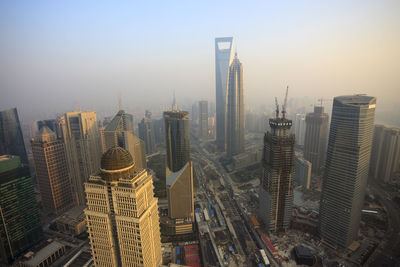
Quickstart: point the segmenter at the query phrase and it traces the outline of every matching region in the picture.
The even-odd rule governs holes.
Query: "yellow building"
[[[130,153],[121,147],[115,147],[110,149],[102,156],[100,174],[91,176],[85,186],[87,205],[85,211],[90,242],[92,249],[92,254],[95,266],[138,266],[151,267],[160,265],[162,259],[157,198],[154,199],[152,179],[151,175],[145,170],[135,171],[135,165]]]

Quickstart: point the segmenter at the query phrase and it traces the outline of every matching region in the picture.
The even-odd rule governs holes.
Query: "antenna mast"
[[[276,118],[279,118],[279,106],[278,101],[276,96],[275,98],[276,112]]]
[[[285,119],[286,117],[286,109],[287,103],[288,89],[289,87],[287,86],[285,97],[284,102],[282,109],[282,118]]]

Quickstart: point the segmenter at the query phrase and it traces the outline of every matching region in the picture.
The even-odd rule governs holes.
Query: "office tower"
[[[295,128],[296,144],[300,146],[303,146],[304,144],[305,135],[306,127],[305,114],[296,114],[295,119]]]
[[[37,129],[39,132],[44,125],[45,125],[52,131],[56,133],[57,129],[57,121],[54,119],[51,119],[47,120],[43,120],[37,121]]]
[[[133,126],[131,123],[130,117],[121,109],[114,117],[104,130],[101,131],[101,137],[102,149],[103,153],[112,147],[119,146],[129,151],[134,159],[135,163],[135,169],[138,170],[147,168],[145,153],[145,145],[143,141],[133,134]]]
[[[185,111],[174,110],[164,111],[165,130],[166,149],[167,167],[170,171],[175,172],[179,171],[184,167],[186,163],[190,161],[190,141],[189,118],[189,113]]]
[[[0,155],[5,154],[14,155],[19,156],[22,164],[28,164],[28,161],[21,128],[17,110],[16,108],[0,111]]]
[[[198,125],[199,123],[199,115],[200,117],[199,110],[199,103],[196,102],[192,104],[192,112],[190,118],[191,116],[192,125]]]
[[[306,127],[304,149],[304,158],[311,162],[312,166],[312,173],[319,175],[322,174],[322,169],[325,163],[326,151],[328,140],[328,129],[329,117],[327,113],[324,113],[324,107],[320,106],[314,106],[314,113],[308,113],[305,120],[306,122]]]
[[[145,169],[135,171],[133,158],[128,151],[120,147],[113,147],[102,155],[100,172],[95,175],[90,176],[89,181],[85,183],[87,206],[85,212],[93,259],[95,266],[158,266],[161,262],[161,246],[157,198],[154,198],[152,177]]]
[[[300,153],[295,153],[295,176],[294,181],[297,186],[301,186],[306,189],[310,189],[312,166],[311,162],[307,161]]]
[[[200,135],[199,133],[200,138],[205,139],[208,137],[208,102],[206,101],[200,101],[199,104],[199,117],[200,131]]]
[[[39,212],[37,205],[33,184],[28,167],[22,165],[18,156],[1,155],[0,158],[0,212],[1,216],[0,227],[0,256],[4,262],[11,265],[12,261],[40,241],[42,236],[42,231]]]
[[[35,138],[31,140],[31,144],[37,180],[39,186],[42,203],[43,208],[47,211],[55,214],[59,214],[72,207],[73,201],[68,170],[64,143],[61,139],[57,139],[56,134],[44,124]]]
[[[334,246],[343,247],[347,247],[357,238],[361,214],[367,182],[374,123],[374,117],[376,102],[376,98],[364,95],[352,95],[350,96],[340,96],[334,98],[327,154],[320,205],[320,219],[318,229],[321,239],[329,243]]]
[[[84,182],[86,182],[90,175],[98,170],[101,154],[100,140],[95,111],[81,112],[83,111],[76,111],[74,112],[68,112],[58,118],[58,126],[66,148],[68,168],[71,181],[73,197],[77,205],[82,205],[86,204],[84,190]]]
[[[370,171],[369,172],[371,177],[375,179],[380,180],[384,182],[390,182],[393,180],[400,170],[400,128],[386,127],[383,125],[375,125],[373,139],[371,155]]]
[[[269,119],[270,130],[264,136],[264,146],[262,164],[264,169],[260,184],[261,184],[260,193],[260,216],[269,231],[276,232],[284,232],[289,228],[291,219],[293,200],[294,152],[295,136],[289,132],[292,125],[291,120],[285,118],[285,104],[282,111],[283,116],[279,118],[279,109],[277,108],[276,118]]]
[[[228,79],[229,72],[229,68],[233,60],[233,37],[225,37],[221,38],[215,38],[215,51],[216,91],[216,142],[218,147],[220,151],[225,151],[226,139],[226,121],[227,101]]]
[[[146,110],[145,116],[139,124],[138,126],[139,130],[139,138],[143,140],[145,144],[147,154],[151,154],[155,152],[156,147],[155,143],[155,139],[153,126],[152,117],[151,119],[152,114],[151,110]]]
[[[231,157],[240,153],[244,152],[244,133],[245,129],[244,120],[244,109],[243,74],[243,67],[235,53],[235,57],[229,68],[228,84],[227,101],[227,114],[226,118],[227,122],[226,139],[226,148],[228,157],[232,158]]]

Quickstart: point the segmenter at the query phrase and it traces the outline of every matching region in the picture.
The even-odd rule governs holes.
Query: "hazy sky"
[[[322,96],[328,98],[336,95],[358,93],[367,93],[378,97],[378,105],[399,106],[400,78],[400,0],[351,1],[252,1],[181,1],[68,1],[11,1],[1,0],[0,8],[0,109],[16,106],[23,114],[36,113],[43,110],[60,111],[70,110],[79,103],[83,109],[104,109],[117,106],[117,96],[120,91],[125,106],[143,110],[147,107],[171,103],[172,91],[176,91],[178,101],[215,100],[214,55],[214,37],[233,36],[240,59],[244,67],[245,96],[247,106],[272,102],[275,95],[283,97],[285,85],[290,85],[290,97],[308,96],[316,99]]]

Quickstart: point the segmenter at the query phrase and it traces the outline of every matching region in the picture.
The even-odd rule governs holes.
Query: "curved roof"
[[[126,150],[120,147],[113,147],[104,153],[101,159],[101,169],[107,171],[123,170],[124,169],[133,166],[134,162],[132,157],[130,153]]]

